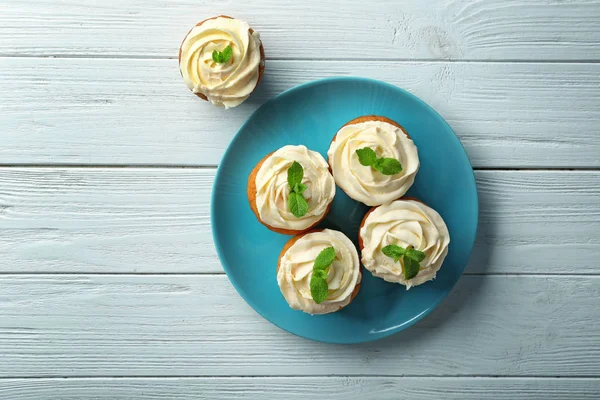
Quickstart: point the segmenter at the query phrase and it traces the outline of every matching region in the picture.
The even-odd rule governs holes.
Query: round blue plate
[[[218,169],[212,193],[211,216],[214,241],[222,264],[230,280],[240,294],[260,315],[281,328],[308,339],[334,343],[357,343],[380,339],[408,327],[426,315],[446,297],[461,275],[467,263],[475,240],[478,218],[478,202],[474,174],[466,153],[449,125],[428,105],[413,95],[397,87],[378,81],[361,78],[330,78],[302,84],[281,94],[262,105],[241,128],[227,149]],[[451,239],[448,255],[435,280],[406,291],[404,286],[388,283],[364,270],[361,289],[350,305],[332,314],[312,316],[289,308],[280,291],[276,279],[276,265],[281,249],[291,237],[272,232],[258,222],[249,206],[246,193],[248,176],[256,164],[267,154],[285,145],[304,145],[326,156],[331,140],[341,126],[351,119],[370,114],[385,116],[400,123],[411,136],[418,148],[421,165],[414,184],[407,194],[422,200],[440,213],[449,228]],[[359,224],[367,210],[366,206],[351,199],[338,187],[335,199],[323,226],[343,231],[356,243]]]

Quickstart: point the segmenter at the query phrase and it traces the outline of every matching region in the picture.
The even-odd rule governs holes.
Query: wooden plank
[[[0,54],[36,56],[57,55],[88,55],[176,57],[179,44],[192,25],[205,18],[224,13],[248,20],[262,36],[268,57],[316,59],[325,54],[327,59],[437,59],[534,60],[544,59],[595,60],[600,59],[600,2],[591,0],[543,1],[520,0],[507,2],[503,0],[474,1],[464,0],[429,0],[405,2],[387,1],[375,4],[357,0],[308,1],[285,5],[275,0],[251,0],[241,3],[227,2],[226,6],[206,0],[192,1],[157,0],[152,2],[137,0],[107,0],[99,3],[80,0],[63,2],[57,7],[54,1],[40,0],[4,0],[0,14]]]
[[[423,400],[479,400],[483,399],[508,400],[597,400],[600,389],[600,380],[588,378],[579,379],[567,378],[560,379],[488,378],[449,378],[373,377],[271,377],[248,378],[238,377],[214,378],[132,378],[114,379],[108,378],[84,379],[10,379],[0,380],[0,397],[13,400],[59,399],[98,400],[136,400],[166,398],[174,400],[209,399],[235,400],[240,399],[272,399],[303,400],[310,398],[325,398],[329,400],[344,400],[358,398],[365,400],[412,400],[416,398]]]
[[[0,168],[0,238],[0,272],[141,273],[222,273],[212,242],[209,214],[210,196],[215,169]],[[480,201],[480,224],[476,245],[467,272],[472,273],[511,273],[598,274],[600,254],[600,171],[476,171]]]
[[[329,76],[351,75],[375,78],[406,88],[433,106],[455,128],[475,167],[600,167],[600,144],[598,140],[600,121],[600,64],[444,63],[380,62],[375,69],[371,63],[342,61],[331,63],[324,61],[271,61],[265,80],[252,98],[236,109],[226,111],[209,105],[191,94],[184,85],[174,60],[129,60],[0,58],[0,136],[0,163],[67,164],[149,164],[216,165],[234,134],[255,109],[267,99],[302,82]]]
[[[409,329],[382,341],[352,346],[336,346],[308,341],[285,332],[264,320],[241,299],[224,275],[177,276],[43,275],[1,275],[0,280],[0,377],[137,376],[308,375],[315,376],[330,375],[457,376],[468,375],[549,376],[597,376],[600,369],[600,309],[597,305],[600,294],[600,276],[463,276],[449,298],[427,318]]]
[[[37,272],[93,272],[97,273],[118,272],[222,272],[213,244],[210,227],[210,196],[215,170],[166,169],[38,169],[5,168],[0,170],[0,239],[0,271]]]

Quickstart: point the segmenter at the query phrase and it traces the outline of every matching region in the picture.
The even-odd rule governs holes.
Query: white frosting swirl
[[[449,232],[445,223],[439,214],[431,208],[417,201],[409,200],[398,200],[391,203],[377,207],[366,219],[360,231],[360,235],[364,245],[361,256],[362,263],[372,274],[390,282],[403,284],[409,289],[413,286],[419,285],[427,281],[434,279],[447,254],[450,240]],[[403,272],[403,261],[396,262],[382,253],[381,249],[389,244],[394,244],[404,248],[411,245],[416,249],[425,253],[426,257],[420,264],[420,270],[416,277],[406,281]]]
[[[268,157],[261,166],[256,177],[256,203],[261,221],[272,227],[299,231],[307,229],[322,219],[335,195],[335,182],[329,171],[327,162],[319,153],[309,150],[304,146],[296,146],[288,145],[281,148]],[[304,174],[302,182],[307,188],[302,195],[308,201],[308,212],[303,216],[298,218],[292,214],[288,207],[288,200],[290,189],[287,179],[287,171],[295,160],[304,168]]]
[[[412,140],[399,128],[386,122],[376,121],[369,121],[342,127],[338,132],[328,151],[328,157],[336,183],[351,198],[370,206],[374,206],[388,203],[404,195],[413,183],[419,167],[419,162],[417,149]],[[394,175],[385,175],[369,166],[360,165],[356,150],[368,147],[376,152],[378,157],[387,157],[397,159],[402,164],[402,171]]]
[[[282,293],[291,308],[313,314],[323,314],[336,311],[349,304],[352,299],[352,293],[361,280],[360,265],[356,248],[349,238],[339,231],[326,229],[320,232],[308,233],[295,242],[280,259],[277,275],[277,279]],[[314,262],[320,252],[324,249],[331,246],[335,249],[336,258],[329,269],[327,278],[329,293],[325,301],[319,304],[315,303],[310,292],[310,282],[312,275]]]
[[[195,93],[200,93],[205,95],[211,103],[228,108],[234,107],[240,104],[247,98],[257,85],[259,77],[259,68],[262,63],[260,49],[261,44],[258,33],[249,33],[250,26],[245,22],[235,19],[220,17],[204,21],[201,25],[195,27],[188,33],[181,46],[179,63],[182,76],[187,86]],[[214,50],[222,51],[229,45],[232,49],[232,57],[226,62],[221,64],[213,62],[212,55]]]

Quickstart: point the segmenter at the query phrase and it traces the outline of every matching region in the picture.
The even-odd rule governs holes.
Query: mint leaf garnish
[[[326,279],[327,277],[327,272],[324,270],[314,270],[313,273],[313,277],[317,279]]]
[[[395,263],[396,262],[405,254],[405,249],[399,246],[395,245],[391,244],[393,245],[384,246],[386,247],[382,248],[382,252],[387,256],[394,259]]]
[[[404,276],[406,280],[408,280],[414,278],[418,273],[420,269],[419,262],[411,258],[406,254],[405,254],[403,258],[404,266]]]
[[[409,247],[408,249],[407,247],[406,253],[410,258],[418,262],[422,262],[425,257],[425,253],[415,249],[413,247]]]
[[[294,185],[293,191],[299,194],[302,194],[307,188],[307,186],[301,183]]]
[[[368,147],[363,148],[355,151],[362,166],[370,166],[385,175],[394,175],[402,171],[402,167],[399,161],[395,159],[382,157],[383,158],[378,158],[374,150]]]
[[[328,269],[335,259],[336,257],[335,249],[332,247],[328,247],[320,252],[315,260],[313,267],[313,272],[310,283],[310,287],[311,295],[315,303],[319,304],[326,300],[328,293],[328,284],[326,279],[327,277]]]
[[[232,48],[228,45],[222,52],[215,50],[213,50],[212,57],[213,61],[220,64],[225,63],[231,58],[232,54]]]
[[[305,215],[308,211],[308,202],[301,194],[308,188],[302,182],[304,171],[302,166],[297,162],[295,160],[287,171],[287,179],[290,189],[290,193],[288,199],[288,207],[290,211],[295,217],[299,218]]]
[[[395,159],[391,158],[378,158],[373,165],[373,168],[385,175],[394,175],[402,171],[402,167],[399,161]]]
[[[372,148],[364,147],[366,148],[358,149],[357,148],[356,153],[359,159],[359,162],[364,166],[370,166],[374,164],[377,159],[377,156],[374,150],[370,149]]]
[[[223,57],[223,63],[227,62],[232,56],[232,48],[228,45],[223,51],[222,53]]]
[[[313,275],[310,282],[310,287],[311,295],[315,303],[319,304],[326,300],[328,293],[328,285],[326,279],[321,278],[317,278]]]
[[[405,279],[408,280],[414,278],[419,273],[420,267],[420,262],[424,260],[426,254],[416,249],[412,246],[409,246],[405,249],[399,246],[393,244],[384,247],[381,249],[382,253],[388,257],[393,258],[394,262],[398,262],[402,257],[403,263],[403,270]]]
[[[288,183],[291,189],[293,190],[296,184],[300,184],[302,182],[303,174],[303,167],[298,162],[294,161],[291,166],[288,170],[287,172],[288,176]]]
[[[308,211],[308,204],[306,200],[301,194],[295,192],[291,192],[288,198],[288,207],[290,211],[295,217],[299,218],[305,215]]]
[[[334,247],[328,247],[320,252],[315,261],[313,268],[315,270],[324,270],[330,266],[334,262],[336,255]]]

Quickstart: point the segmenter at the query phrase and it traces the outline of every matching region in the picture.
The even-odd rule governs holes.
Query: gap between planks
[[[323,62],[339,61],[348,62],[410,62],[433,63],[479,63],[496,64],[509,63],[524,64],[528,63],[539,64],[599,64],[600,60],[595,59],[561,60],[510,59],[471,59],[433,58],[434,59],[425,58],[333,58],[326,60],[320,58],[300,57],[274,57],[265,59],[268,61],[300,61]],[[130,55],[105,54],[103,55],[51,54],[42,56],[35,54],[18,54],[2,53],[0,58],[6,58],[71,59],[112,59],[135,60],[174,60],[178,58],[177,56]]]
[[[121,277],[132,276],[168,276],[172,277],[181,276],[198,276],[209,277],[211,276],[218,277],[226,275],[226,271],[220,272],[135,272],[137,273],[125,272],[121,273],[117,272],[95,272],[83,271],[81,272],[45,271],[25,272],[17,271],[0,271],[0,276],[25,276],[48,275],[77,276],[85,275],[86,276],[117,276]],[[467,272],[462,273],[463,276],[481,276],[492,277],[496,276],[511,277],[534,277],[541,278],[564,277],[589,277],[596,278],[600,277],[600,271],[597,273],[529,273],[475,272]]]
[[[217,169],[218,165],[197,165],[175,164],[83,164],[49,164],[45,163],[41,164],[29,163],[8,163],[6,164],[0,163],[0,168],[48,168],[46,169],[59,168],[88,169],[190,169],[213,170]],[[473,171],[524,171],[522,172],[533,171],[537,172],[573,171],[577,172],[586,171],[600,171],[600,167],[508,167],[474,167]]]
[[[392,378],[423,379],[442,379],[446,380],[469,379],[528,380],[554,380],[558,379],[571,380],[595,380],[600,379],[600,375],[588,376],[548,376],[526,375],[396,375],[366,374],[349,374],[343,375],[334,374],[330,375],[220,375],[131,375],[98,376],[88,375],[73,376],[63,375],[23,376],[4,376],[0,377],[0,381],[5,380],[36,380],[40,379],[49,380],[100,380],[123,379],[137,379],[142,380],[165,379],[179,380],[186,379],[190,380],[203,379],[245,379],[249,380],[256,379],[270,379],[319,378],[323,379],[338,378],[352,378],[371,379]]]

